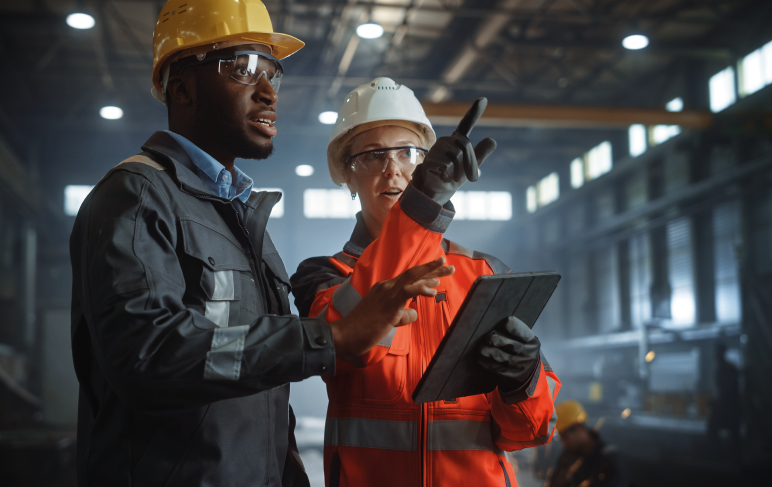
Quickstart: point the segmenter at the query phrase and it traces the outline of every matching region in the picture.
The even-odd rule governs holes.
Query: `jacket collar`
[[[227,201],[226,199],[220,198],[211,191],[203,182],[197,173],[197,169],[186,152],[172,136],[163,131],[157,131],[142,146],[143,150],[157,155],[171,162],[171,167],[174,178],[182,188],[214,197]]]
[[[365,248],[371,244],[373,240],[368,231],[360,211],[356,215],[357,222],[351,236],[350,240],[343,247],[344,252],[358,258],[360,257]]]

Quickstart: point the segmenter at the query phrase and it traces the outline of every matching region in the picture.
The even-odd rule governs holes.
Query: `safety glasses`
[[[257,85],[264,76],[273,87],[274,92],[278,93],[283,73],[283,68],[277,59],[267,53],[256,51],[236,51],[232,53],[220,54],[207,53],[206,57],[202,60],[198,60],[194,57],[194,61],[184,65],[180,70],[179,75],[188,67],[214,62],[218,62],[218,73],[246,85]]]
[[[360,169],[366,172],[373,173],[384,173],[391,158],[397,163],[401,171],[408,174],[412,173],[416,165],[423,162],[427,149],[410,146],[382,148],[360,152],[349,157],[349,162],[354,170]]]

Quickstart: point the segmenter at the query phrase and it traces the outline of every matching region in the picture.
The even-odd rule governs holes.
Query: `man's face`
[[[196,124],[203,127],[236,157],[244,159],[264,159],[270,156],[273,150],[272,138],[277,134],[276,123],[276,106],[278,97],[269,81],[263,76],[255,86],[246,85],[218,72],[218,61],[197,66],[192,69],[196,77]],[[270,47],[260,44],[251,44],[226,49],[221,52],[246,51],[258,51],[270,54]]]
[[[574,424],[563,431],[560,435],[561,444],[565,450],[574,453],[578,453],[581,446],[581,432],[582,425],[578,424]]]

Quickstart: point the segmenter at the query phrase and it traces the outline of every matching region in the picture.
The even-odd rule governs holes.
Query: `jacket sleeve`
[[[442,207],[413,186],[409,184],[398,203],[392,207],[381,229],[379,236],[364,251],[354,267],[351,275],[334,289],[321,295],[316,299],[327,300],[324,317],[329,323],[346,316],[361,300],[376,282],[394,278],[409,268],[432,261],[443,255],[441,244],[442,236],[452,220],[454,213]],[[354,366],[363,367],[379,362],[385,356],[389,348],[387,344],[379,344],[356,360]]]
[[[112,171],[91,193],[77,217],[70,244],[74,276],[73,296],[81,305],[86,318],[93,356],[111,388],[132,408],[149,411],[201,405],[224,399],[248,395],[315,375],[334,373],[334,352],[329,325],[322,320],[302,320],[295,316],[257,315],[251,325],[220,328],[200,313],[184,304],[185,282],[178,254],[177,224],[165,193],[153,184],[154,176],[129,167]]]
[[[557,416],[554,411],[554,403],[560,388],[561,383],[544,356],[540,354],[539,363],[530,380],[520,390],[507,392],[505,400],[498,389],[487,395],[493,421],[494,440],[499,447],[507,452],[548,443],[552,437],[557,420]],[[475,253],[485,261],[492,274],[505,274],[513,272],[504,263],[492,256],[480,253]]]
[[[493,424],[494,440],[499,447],[507,452],[548,443],[551,439],[556,425],[557,419],[554,409],[554,403],[560,388],[561,384],[546,360],[542,355],[534,376],[531,381],[514,401],[504,401],[499,393],[498,389],[488,395]]]

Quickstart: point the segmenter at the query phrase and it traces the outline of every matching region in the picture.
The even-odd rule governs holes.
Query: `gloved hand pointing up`
[[[474,182],[478,179],[478,168],[491,153],[495,150],[497,145],[494,139],[488,138],[484,139],[474,147],[468,137],[472,129],[483,113],[487,105],[487,98],[478,98],[460,122],[456,130],[451,136],[440,137],[429,151],[423,163],[416,168],[413,177],[412,183],[425,194],[441,205],[445,205],[459,188],[468,180]]]

